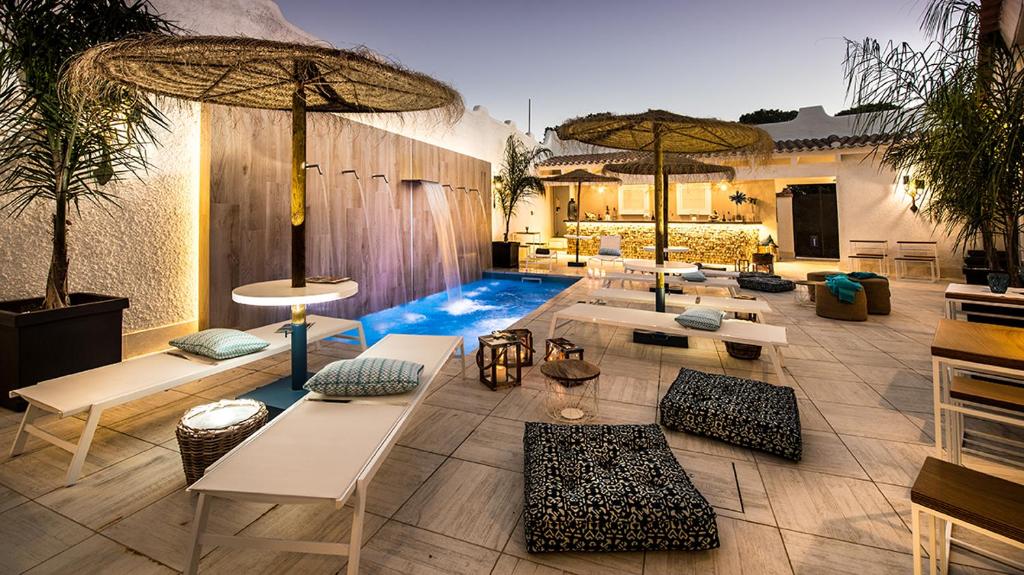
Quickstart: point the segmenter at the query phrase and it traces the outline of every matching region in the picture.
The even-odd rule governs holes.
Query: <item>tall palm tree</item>
[[[533,171],[535,163],[550,156],[551,151],[540,146],[529,148],[514,135],[510,135],[506,142],[503,161],[499,174],[493,178],[495,196],[503,214],[504,222],[503,241],[508,243],[511,219],[515,214],[518,206],[522,201],[545,193],[544,183]]]

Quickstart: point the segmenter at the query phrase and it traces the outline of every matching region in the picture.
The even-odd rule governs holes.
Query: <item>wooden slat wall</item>
[[[458,240],[460,271],[464,282],[479,279],[490,258],[490,163],[325,113],[308,116],[307,163],[320,165],[323,179],[313,169],[307,175],[307,267],[309,274],[330,273],[350,276],[360,284],[360,295],[343,301],[311,307],[310,312],[352,318],[445,289],[433,224],[419,179],[445,184]],[[231,289],[247,283],[289,277],[289,139],[290,119],[287,113],[205,106],[203,113],[208,116],[209,194],[209,233],[207,243],[209,267],[200,274],[207,278],[208,292],[199,294],[208,315],[199,319],[207,326],[247,328],[289,318],[288,309],[241,306],[230,299]],[[321,224],[322,185],[326,186],[330,204],[329,215],[333,233],[329,239]],[[398,214],[392,211],[377,174],[387,177],[398,206]],[[321,260],[332,249],[335,269],[321,269]],[[356,170],[358,180],[345,170]],[[474,191],[479,189],[484,209]],[[365,205],[357,185],[362,184]]]

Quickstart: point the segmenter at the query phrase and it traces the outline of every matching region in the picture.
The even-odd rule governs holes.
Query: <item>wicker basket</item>
[[[762,347],[757,345],[745,344],[729,342],[725,342],[726,349],[730,356],[737,359],[743,359],[750,360],[757,359],[761,356]]]
[[[268,410],[262,402],[244,399],[222,400],[214,403],[201,405],[188,410],[178,423],[176,434],[187,484],[190,485],[202,477],[207,468],[265,424],[268,418]],[[216,422],[217,418],[223,419],[223,425]]]

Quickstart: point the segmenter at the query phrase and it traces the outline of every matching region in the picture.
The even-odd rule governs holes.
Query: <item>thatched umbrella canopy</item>
[[[705,181],[709,179],[722,179],[732,181],[735,177],[735,167],[706,163],[678,154],[670,154],[665,156],[663,164],[663,179],[665,183],[675,179],[690,181]],[[654,157],[644,159],[616,164],[609,164],[604,167],[605,173],[612,173],[620,176],[643,176],[645,181],[655,176],[656,167]],[[671,176],[681,176],[681,178],[671,178]]]
[[[91,92],[113,89],[138,90],[167,97],[231,106],[292,111],[292,286],[301,288],[305,283],[304,217],[305,207],[305,111],[379,114],[435,110],[454,121],[462,112],[462,98],[453,88],[426,75],[408,70],[365,49],[341,50],[326,47],[239,37],[151,35],[99,45],[87,51],[75,61],[69,71],[68,80],[74,91]]]
[[[339,50],[327,47],[238,37],[150,35],[103,44],[89,49],[72,63],[66,79],[73,92],[98,95],[110,90],[131,90],[199,102],[292,112],[291,225],[291,288],[305,288],[306,134],[306,111],[380,114],[434,110],[454,121],[463,111],[462,98],[453,88],[424,74],[410,71],[365,49]],[[291,387],[298,390],[306,379],[305,344],[305,305],[293,305],[293,343]]]
[[[572,171],[559,175],[542,178],[543,182],[554,183],[574,183],[577,185],[576,194],[576,202],[577,206],[576,217],[575,261],[567,265],[574,267],[580,267],[585,265],[579,261],[580,209],[580,200],[581,188],[583,183],[605,183],[620,182],[619,178],[595,173],[582,169],[574,169]]]
[[[767,159],[773,148],[773,141],[766,132],[757,127],[714,119],[688,117],[661,110],[650,110],[644,113],[625,115],[600,113],[569,120],[555,129],[561,140],[575,140],[594,145],[619,149],[651,152],[655,166],[654,173],[656,226],[655,249],[656,264],[664,264],[664,251],[667,245],[667,215],[664,207],[667,203],[667,190],[663,183],[664,153],[697,154],[740,154]],[[656,310],[665,310],[665,290],[664,275],[658,272],[656,283]]]

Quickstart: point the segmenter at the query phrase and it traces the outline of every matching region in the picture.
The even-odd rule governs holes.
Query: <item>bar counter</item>
[[[669,225],[669,246],[685,246],[691,251],[674,257],[681,260],[708,263],[732,264],[738,259],[751,259],[751,254],[756,251],[762,230],[761,222],[683,221],[671,221]],[[580,221],[580,235],[593,236],[592,240],[580,241],[580,255],[597,255],[600,235],[618,235],[622,237],[622,254],[624,258],[652,258],[653,254],[643,251],[643,247],[655,244],[654,221],[646,220],[618,220],[614,221]],[[576,234],[576,222],[566,220],[566,234]],[[574,253],[576,243],[570,239],[568,249],[569,253]]]

